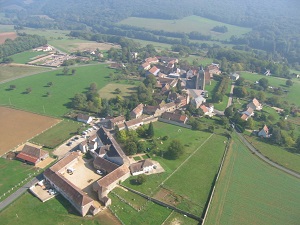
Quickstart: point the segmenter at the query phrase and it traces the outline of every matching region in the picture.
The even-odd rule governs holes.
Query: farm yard
[[[215,39],[224,40],[229,39],[232,35],[241,36],[251,31],[251,29],[231,25],[216,21],[208,19],[198,16],[189,16],[179,20],[172,20],[154,19],[146,18],[130,17],[118,23],[122,25],[127,25],[139,27],[143,27],[148,29],[157,30],[161,30],[173,32],[188,32],[197,31],[201,33],[207,35],[211,35]],[[229,29],[227,33],[218,33],[211,30],[216,26],[225,26]]]
[[[47,68],[37,67],[25,65],[9,64],[2,64],[4,65],[0,65],[0,82],[10,79],[12,79],[25,76],[41,73],[50,70]]]
[[[284,173],[272,167],[260,160],[255,156],[251,154],[249,150],[235,137],[227,156],[219,179],[216,185],[216,190],[208,214],[206,221],[203,225],[240,224],[246,225],[255,224],[273,225],[280,224],[299,224],[300,216],[298,210],[300,206],[300,195],[298,190],[300,184],[299,180]]]
[[[65,198],[60,195],[44,203],[43,203],[37,198],[28,193],[26,193],[8,207],[1,212],[1,219],[0,224],[18,224],[21,220],[23,225],[38,225],[42,224],[47,225],[59,224],[70,225],[78,224],[91,225],[97,225],[101,224],[110,225],[122,225],[119,221],[109,210],[105,210],[101,212],[96,216],[91,218],[85,217],[84,218],[78,215],[77,212],[69,202]]]
[[[0,155],[2,155],[35,136],[48,129],[52,126],[59,122],[60,120],[32,113],[4,107],[0,107],[0,125],[1,123],[0,130],[1,135],[0,138]]]
[[[77,70],[75,75],[63,75],[61,70],[51,71],[23,78],[5,83],[0,85],[0,105],[10,105],[22,109],[47,115],[59,117],[67,113],[70,109],[70,104],[72,99],[76,93],[82,93],[94,82],[97,84],[99,89],[105,86],[110,80],[109,74],[115,71],[106,67],[107,65],[102,64],[100,65],[93,65],[78,67],[71,67]],[[27,87],[32,89],[31,93],[26,93]],[[50,88],[47,84],[48,82],[52,82],[53,84]],[[10,85],[16,85],[15,89],[10,89]],[[49,91],[50,95],[46,95]]]
[[[13,39],[17,38],[17,34],[14,32],[7,32],[3,33],[0,33],[0,44],[3,44],[7,38],[8,39],[15,40]]]

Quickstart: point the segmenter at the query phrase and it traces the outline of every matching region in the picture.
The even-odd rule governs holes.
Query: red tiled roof
[[[26,145],[25,144],[22,150],[17,156],[17,158],[22,159],[22,160],[30,162],[35,164],[36,162],[48,154],[48,152],[32,146]]]
[[[99,180],[97,182],[100,187],[102,187],[106,188],[114,182],[121,178],[122,177],[127,173],[129,173],[129,169],[128,168],[125,164],[119,167],[115,170],[110,173]]]
[[[148,71],[152,74],[155,74],[159,69],[155,66],[154,66]]]
[[[204,105],[201,105],[200,107],[204,113],[205,113],[209,112],[208,108]]]
[[[255,98],[252,100],[253,104],[257,107],[261,105],[260,104],[259,101]]]

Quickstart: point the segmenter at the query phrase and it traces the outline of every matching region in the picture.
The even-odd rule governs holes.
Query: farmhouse
[[[77,117],[77,121],[82,122],[87,124],[91,122],[92,121],[92,117],[88,116],[90,115],[82,114],[78,114]]]
[[[160,73],[160,69],[159,69],[155,66],[153,66],[148,72],[147,70],[147,75],[151,74],[155,76],[158,76],[159,71]]]
[[[179,123],[185,124],[187,122],[188,118],[186,115],[182,115],[177,113],[164,112],[161,116],[161,117],[163,120],[164,121],[173,121]]]
[[[142,119],[140,118],[135,118],[137,119],[133,119],[125,122],[126,129],[129,130],[134,130],[138,128],[138,127],[143,125],[144,123]]]
[[[254,98],[247,106],[247,108],[251,107],[253,110],[257,110],[258,111],[262,110],[262,106],[256,98]]]
[[[29,164],[35,165],[41,161],[49,157],[49,153],[46,151],[42,150],[39,148],[34,147],[29,145],[25,145],[21,151],[16,157],[16,158]]]
[[[109,124],[108,125],[110,129],[114,129],[115,127],[116,126],[124,123],[125,121],[125,117],[123,116],[120,116],[116,117],[112,119],[109,120]]]
[[[269,138],[270,136],[268,127],[265,125],[264,126],[258,133],[258,136],[261,137],[265,138]]]
[[[150,172],[154,169],[154,165],[152,161],[149,159],[144,159],[146,160],[142,160],[136,163],[131,164],[129,168],[130,168],[130,171],[133,176],[134,176]]]
[[[248,107],[246,111],[242,112],[242,114],[246,114],[246,115],[251,117],[252,116],[254,115],[254,109],[250,107]]]
[[[138,118],[142,116],[143,112],[144,105],[142,103],[140,104],[135,108],[131,111],[130,116],[132,118]]]

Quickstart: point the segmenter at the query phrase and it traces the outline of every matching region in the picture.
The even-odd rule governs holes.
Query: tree
[[[259,91],[257,94],[257,99],[258,97],[259,101],[264,102],[266,100],[266,96],[264,92],[263,91]]]
[[[125,146],[124,148],[126,155],[133,155],[137,153],[137,146],[135,142],[131,141],[132,142],[128,142]]]
[[[144,183],[145,181],[146,183],[146,175],[145,174],[142,174],[138,175],[136,179],[136,183],[140,185]]]
[[[87,99],[85,94],[79,93],[77,93],[72,100],[72,106],[77,109],[84,109],[87,103]]]
[[[53,82],[48,82],[47,85],[49,87],[53,86]]]
[[[233,92],[233,94],[237,97],[243,98],[247,96],[248,94],[247,89],[244,87],[234,87]]]
[[[48,92],[45,94],[49,97],[52,95],[50,94],[52,93]]]
[[[265,91],[268,87],[269,85],[269,83],[268,79],[264,78],[261,78],[259,81],[259,85],[264,88]]]
[[[26,90],[27,95],[28,94],[32,92],[32,88],[30,87],[29,86]]]
[[[299,136],[296,142],[296,147],[298,150],[299,152],[300,150],[300,136]]]
[[[274,127],[276,128],[273,128],[272,134],[270,139],[271,139],[272,142],[276,144],[281,145],[283,144],[283,138],[281,132],[281,131],[278,127]]]
[[[225,116],[229,118],[229,117],[233,116],[234,112],[233,111],[233,106],[228,106],[230,107],[226,108],[224,112]]]
[[[71,71],[72,75],[75,75],[76,71],[76,69],[72,69]]]
[[[66,65],[63,69],[63,74],[66,75],[68,74],[69,70],[69,69]]]
[[[16,89],[16,85],[10,85],[10,89],[12,90]]]
[[[97,92],[98,88],[97,89],[97,84],[94,82],[95,83],[91,83],[89,89],[92,93]]]
[[[253,129],[254,127],[254,122],[252,118],[251,117],[247,119],[249,120],[246,121],[246,127],[250,129]]]
[[[172,159],[174,160],[179,158],[184,152],[184,147],[180,141],[178,140],[172,140],[165,155],[167,158]]]
[[[213,125],[212,125],[208,127],[208,131],[212,133],[214,133],[214,129],[215,129]]]
[[[144,80],[143,83],[144,83],[146,87],[154,88],[156,83],[156,78],[153,74],[149,74]]]
[[[286,86],[291,87],[293,84],[292,80],[290,79],[289,78],[286,82]]]
[[[246,78],[240,77],[236,82],[235,80],[235,85],[240,86],[244,85],[245,79]]]
[[[146,143],[143,141],[139,141],[137,144],[137,152],[139,153],[147,151],[146,150]]]
[[[150,139],[151,138],[154,136],[154,129],[153,124],[151,121],[147,130],[147,135]]]

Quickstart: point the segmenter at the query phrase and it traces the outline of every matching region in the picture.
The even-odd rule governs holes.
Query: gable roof
[[[155,66],[153,66],[149,71],[151,74],[156,75],[157,75],[157,73],[161,70],[159,69]]]
[[[142,103],[140,104],[135,108],[132,110],[132,114],[133,112],[135,115],[140,114],[143,110],[144,106]]]
[[[108,173],[110,173],[119,167],[120,166],[107,160],[101,157],[98,157],[94,159],[93,164],[95,168],[97,166],[99,168],[100,168],[104,170]]]
[[[204,113],[205,113],[209,112],[208,108],[207,108],[203,103],[200,107]]]
[[[146,105],[144,108],[144,113],[147,114],[153,114],[160,108],[158,106],[154,106]]]
[[[88,121],[90,117],[89,115],[83,114],[82,115],[81,113],[77,115],[77,119],[84,120],[84,121]]]
[[[120,116],[110,119],[110,122],[114,124],[118,123],[123,122],[125,121],[125,117],[123,116]]]
[[[21,151],[17,156],[17,158],[30,162],[35,164],[35,163],[46,155],[48,154],[48,152],[32,146],[28,145],[24,145],[23,149]]]
[[[265,124],[264,127],[261,129],[264,130],[267,135],[269,132],[269,130],[267,126]]]
[[[173,121],[181,123],[185,123],[188,118],[186,115],[177,114],[177,113],[164,112],[164,113],[160,116],[164,119]]]
[[[125,123],[128,128],[135,125],[142,123],[144,121],[140,118],[135,118],[137,119],[133,119],[125,122]]]
[[[260,105],[259,101],[255,98],[252,100],[252,103],[257,107],[261,106]]]
[[[242,114],[241,119],[246,121],[249,117],[247,114]]]
[[[97,184],[101,187],[102,187],[106,188],[114,182],[116,181],[126,174],[129,173],[129,170],[127,166],[126,165],[122,165],[116,169],[99,180],[98,179]]]
[[[147,62],[146,62],[141,65],[143,69],[144,69],[150,66],[151,65]]]
[[[142,160],[137,162],[130,165],[130,169],[131,173],[135,173],[137,172],[144,171],[142,170],[146,167],[152,166],[154,165],[152,161],[149,159],[144,159],[146,160]]]

